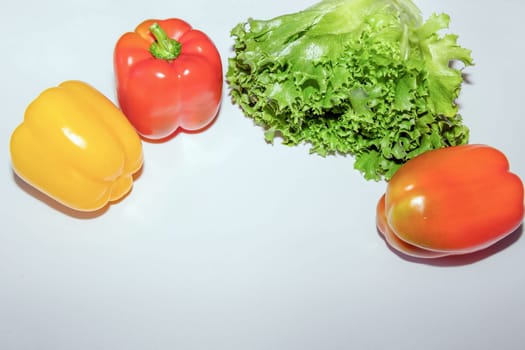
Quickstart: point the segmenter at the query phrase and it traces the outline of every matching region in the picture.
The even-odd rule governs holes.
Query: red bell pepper
[[[179,128],[189,131],[201,130],[210,124],[217,115],[221,101],[223,80],[221,59],[217,49],[209,37],[201,31],[194,29],[186,22],[180,19],[171,18],[164,20],[147,20],[138,25],[134,32],[127,32],[121,36],[115,46],[114,57],[118,99],[120,107],[140,135],[147,139],[158,140],[170,136]]]
[[[515,174],[510,172],[508,160],[503,153],[491,147],[483,145],[462,145],[430,151],[411,159],[396,172],[388,184],[386,192],[381,198],[377,206],[377,227],[391,247],[407,255],[422,258],[434,258],[448,255],[469,253],[483,249],[495,243],[514,231],[521,225],[524,215],[524,188],[521,179]]]

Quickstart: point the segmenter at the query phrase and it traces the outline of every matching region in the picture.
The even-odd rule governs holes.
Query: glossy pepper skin
[[[27,106],[23,121],[11,134],[10,149],[13,169],[18,176],[37,189],[66,206],[79,211],[95,211],[105,206],[108,202],[118,200],[131,190],[133,182],[133,174],[141,168],[143,161],[142,144],[140,138],[122,112],[108,99],[96,89],[81,81],[66,81],[56,87],[52,87],[44,91]]]
[[[203,32],[192,28],[188,23],[180,19],[172,18],[164,20],[147,20],[138,25],[134,31],[123,34],[117,42],[114,51],[114,63],[116,76],[118,100],[121,108],[139,134],[146,139],[159,140],[169,137],[179,128],[189,131],[195,131],[203,129],[215,119],[221,103],[223,81],[221,57],[211,39]]]
[[[495,148],[484,145],[462,145],[430,151],[416,157],[404,164],[394,175],[388,184],[386,192],[377,204],[377,227],[391,247],[407,255],[420,258],[435,258],[455,254],[465,254],[483,249],[495,243],[514,231],[521,225],[524,215],[524,188],[521,180],[516,174],[509,172],[509,163],[504,154]]]

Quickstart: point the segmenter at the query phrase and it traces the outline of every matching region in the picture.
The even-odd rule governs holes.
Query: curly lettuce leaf
[[[463,68],[473,64],[470,50],[457,45],[457,36],[453,34],[439,35],[440,30],[448,28],[450,18],[447,14],[433,15],[424,22],[418,8],[409,0],[324,0],[298,13],[287,14],[268,20],[249,19],[233,28],[231,34],[234,39],[234,57],[229,58],[226,76],[233,102],[239,105],[245,114],[265,129],[265,139],[272,143],[279,136],[286,145],[311,144],[310,152],[325,156],[329,154],[347,154],[355,157],[354,167],[363,173],[366,179],[389,179],[401,165],[413,157],[428,150],[467,143],[469,131],[462,121],[456,102],[463,80],[462,69],[454,68],[451,62],[460,61]]]

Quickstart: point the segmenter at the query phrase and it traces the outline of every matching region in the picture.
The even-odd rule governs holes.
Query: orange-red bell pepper
[[[171,135],[179,128],[190,131],[203,129],[214,120],[218,112],[221,100],[223,80],[221,59],[218,51],[209,37],[201,31],[194,29],[186,22],[180,19],[172,18],[164,20],[147,20],[138,25],[134,32],[128,32],[122,35],[116,44],[114,52],[114,63],[116,76],[118,99],[121,109],[136,129],[144,138],[155,140],[163,139]]]
[[[468,253],[483,249],[493,244],[517,229],[522,222],[524,215],[524,188],[521,179],[515,174],[510,172],[508,160],[503,153],[494,148],[484,145],[462,145],[430,151],[416,157],[404,164],[394,175],[388,184],[386,192],[381,198],[377,206],[377,227],[391,246],[406,255],[423,258],[433,258],[447,255]]]

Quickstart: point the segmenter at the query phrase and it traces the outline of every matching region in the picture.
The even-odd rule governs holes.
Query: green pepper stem
[[[159,23],[155,23],[150,26],[150,30],[156,41],[152,43],[149,49],[150,52],[155,58],[167,60],[172,60],[176,59],[179,55],[181,50],[181,43],[174,39],[168,37],[166,33],[158,24]]]

